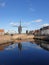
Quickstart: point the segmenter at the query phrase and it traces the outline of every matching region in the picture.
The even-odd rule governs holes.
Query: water
[[[3,45],[0,45],[0,65],[49,65],[49,42],[41,41],[42,40],[38,41],[40,40],[36,40],[34,41],[27,42],[15,43],[11,43]]]

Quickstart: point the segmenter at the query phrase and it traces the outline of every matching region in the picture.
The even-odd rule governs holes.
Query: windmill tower
[[[21,21],[20,19],[20,25],[18,27],[18,33],[21,34],[22,30]]]
[[[19,26],[15,25],[13,25],[13,27],[17,27],[18,29],[18,33],[21,34],[22,32],[22,28],[26,27],[25,26],[21,26],[21,19],[20,22]]]

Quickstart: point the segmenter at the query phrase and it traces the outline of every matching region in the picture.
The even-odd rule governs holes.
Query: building
[[[35,30],[29,31],[29,34],[32,34],[37,36],[38,35],[39,37],[40,33],[40,28],[39,30]]]
[[[44,27],[40,29],[41,35],[49,35],[49,26],[45,26],[47,27]]]
[[[4,29],[0,29],[0,35],[4,35]]]
[[[35,36],[39,36],[40,34],[40,30],[35,30],[34,33]]]
[[[29,34],[33,34],[34,33],[33,29],[32,31],[29,31]]]
[[[26,30],[26,34],[28,34],[28,30]]]

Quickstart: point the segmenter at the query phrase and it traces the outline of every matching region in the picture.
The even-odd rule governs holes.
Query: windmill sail
[[[22,30],[22,28],[25,28],[27,26],[21,26],[21,19],[20,22],[19,26],[15,25],[12,26],[14,27],[18,27],[18,33],[21,34]]]

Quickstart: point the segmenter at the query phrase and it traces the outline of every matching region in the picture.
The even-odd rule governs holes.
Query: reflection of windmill
[[[18,33],[21,34],[22,30],[22,28],[25,26],[21,26],[21,19],[20,21],[20,25],[19,26],[15,25],[12,26],[14,27],[18,27]]]
[[[19,50],[22,50],[22,44],[20,43],[18,43],[18,46]]]

